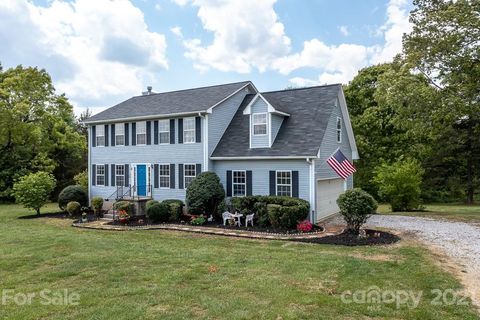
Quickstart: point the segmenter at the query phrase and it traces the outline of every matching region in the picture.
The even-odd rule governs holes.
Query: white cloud
[[[161,11],[161,5],[157,3],[156,3],[154,7],[156,9],[154,10]]]
[[[207,70],[211,68],[223,71],[235,71],[241,73],[249,73],[253,67],[263,72],[268,68],[272,61],[287,54],[290,49],[290,39],[285,35],[284,28],[273,8],[275,0],[255,0],[233,1],[205,0],[194,0],[193,5],[199,8],[198,14],[204,29],[213,33],[214,38],[212,43],[206,45],[199,39],[187,39],[183,42],[186,49],[185,56],[194,61],[194,66],[200,70]]]
[[[350,33],[347,26],[343,25],[339,27],[339,29],[342,34],[342,35],[347,36],[351,35],[350,34]]]
[[[190,1],[188,0],[171,0],[175,3],[180,6],[184,6]]]
[[[170,28],[170,31],[175,35],[180,38],[183,38],[183,34],[181,28],[182,27],[177,26],[173,26],[175,27]]]
[[[166,41],[164,35],[148,31],[142,12],[129,1],[125,0],[118,1],[98,0],[94,2],[86,0],[78,0],[70,2],[60,0],[49,2],[47,7],[37,6],[27,1],[8,0],[0,2],[0,37],[2,44],[0,48],[0,56],[12,65],[21,63],[46,68],[51,74],[58,92],[63,92],[81,106],[100,106],[113,99],[121,99],[138,93],[145,82],[151,81],[155,70],[169,68],[166,56]]]

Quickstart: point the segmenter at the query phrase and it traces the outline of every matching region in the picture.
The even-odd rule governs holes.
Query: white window
[[[104,125],[98,125],[100,126],[96,126],[96,146],[105,146],[105,134],[104,129],[105,129]]]
[[[144,122],[137,122],[136,127],[136,144],[139,145],[145,145],[146,143],[146,121],[142,121]]]
[[[276,192],[277,196],[292,196],[292,179],[291,175],[292,175],[291,171],[277,171],[276,174]]]
[[[196,118],[193,117],[189,118],[184,118],[183,123],[183,142],[186,143],[195,143],[195,119]]]
[[[125,184],[125,169],[124,165],[116,165],[116,169],[115,173],[116,179],[116,186],[124,186]]]
[[[162,144],[169,144],[170,142],[170,122],[167,118],[167,120],[159,120],[159,143]]]
[[[122,123],[116,123],[115,126],[115,145],[119,146],[123,146],[124,144],[124,124]]]
[[[187,188],[196,175],[196,165],[194,164],[185,164],[184,167],[184,187]]]
[[[160,188],[170,188],[170,164],[160,164],[159,167],[159,178]]]
[[[233,196],[236,197],[241,196],[245,196],[246,194],[246,171],[232,171],[232,184]]]
[[[256,113],[252,115],[253,119],[253,135],[266,135],[267,133],[267,114],[265,113]]]
[[[105,165],[96,165],[96,185],[99,186],[104,186],[105,184]]]
[[[337,117],[336,128],[336,135],[337,143],[341,143],[342,141],[342,121],[340,117]]]

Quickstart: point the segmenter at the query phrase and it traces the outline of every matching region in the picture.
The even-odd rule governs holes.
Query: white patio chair
[[[224,227],[226,224],[227,220],[229,220],[233,218],[232,214],[230,212],[226,211],[222,214],[223,221]]]
[[[252,227],[253,227],[253,221],[255,213],[251,213],[253,214],[246,215],[245,222],[245,227],[247,227],[249,222],[250,222]]]

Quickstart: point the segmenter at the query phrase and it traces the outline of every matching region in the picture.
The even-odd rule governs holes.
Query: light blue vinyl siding
[[[272,140],[272,146],[278,133],[283,122],[284,118],[285,117],[280,115],[274,114],[272,114],[271,119]]]
[[[339,148],[346,157],[351,161],[352,159],[352,152],[348,138],[343,117],[337,100],[337,103],[330,117],[325,134],[322,141],[320,149],[320,158],[315,160],[315,171],[316,179],[340,178],[339,177],[334,170],[329,166],[326,160]],[[342,142],[337,144],[336,131],[336,125],[337,117],[342,118]],[[349,177],[347,180],[347,188],[353,188],[353,178]]]
[[[251,114],[258,113],[267,113],[267,135],[253,135],[253,116],[250,116],[250,126],[251,144],[251,148],[266,148],[270,147],[269,142],[269,130],[271,130],[270,125],[268,119],[268,106],[263,99],[257,98],[251,107]]]
[[[214,170],[220,178],[221,182],[226,190],[226,174],[227,170],[252,170],[252,195],[270,195],[269,178],[269,170],[286,170],[299,171],[299,197],[307,201],[310,201],[309,194],[309,164],[304,160],[278,160],[273,159],[269,160],[250,160],[214,161]]]

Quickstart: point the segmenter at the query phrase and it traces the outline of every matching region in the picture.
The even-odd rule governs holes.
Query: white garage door
[[[325,217],[338,212],[339,210],[336,201],[339,195],[344,192],[344,179],[331,179],[329,180],[321,180],[317,181],[316,196],[316,215],[317,221]]]

